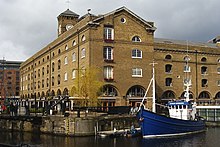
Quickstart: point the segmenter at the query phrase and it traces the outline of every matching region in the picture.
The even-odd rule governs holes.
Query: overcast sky
[[[154,21],[157,28],[154,37],[181,40],[188,40],[198,42],[205,42],[219,35],[220,35],[220,31],[219,27],[220,23],[220,0],[70,0],[70,3],[65,2],[68,0],[0,0],[0,59],[3,59],[4,56],[6,60],[20,61],[24,61],[38,51],[57,38],[57,16],[68,8],[81,16],[87,13],[88,8],[92,9],[91,13],[96,15],[100,14],[104,14],[123,6],[126,7],[147,21]]]

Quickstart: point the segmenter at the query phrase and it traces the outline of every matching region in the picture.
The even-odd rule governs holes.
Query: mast
[[[191,85],[191,80],[189,74],[191,71],[190,72],[190,67],[188,63],[190,59],[188,55],[188,40],[187,43],[187,55],[185,61],[186,59],[186,64],[184,70],[184,71],[186,74],[185,75],[184,84],[185,88],[185,92],[184,96],[186,101],[188,102],[190,100],[189,95],[190,94],[189,91],[190,88],[192,84]]]
[[[152,64],[152,94],[153,98],[152,103],[152,112],[156,113],[156,102],[155,104],[156,98],[156,90],[155,86],[156,88],[155,81],[155,67],[154,69],[155,64],[158,64],[153,61],[154,62],[150,64]]]

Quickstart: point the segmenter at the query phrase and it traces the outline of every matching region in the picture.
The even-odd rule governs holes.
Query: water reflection
[[[173,138],[149,139],[144,139],[140,137],[132,138],[126,138],[122,137],[118,138],[109,138],[87,137],[73,137],[55,136],[51,135],[26,133],[1,131],[0,143],[5,143],[15,145],[21,144],[23,143],[38,147],[152,147],[175,147],[201,147],[205,146],[206,147],[212,147],[219,146],[219,141],[218,136],[220,136],[220,128],[207,128],[209,129],[205,132],[201,133],[192,135]]]

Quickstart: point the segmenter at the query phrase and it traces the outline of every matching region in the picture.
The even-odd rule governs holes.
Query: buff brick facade
[[[193,85],[191,89],[191,95],[193,99],[198,99],[205,103],[220,98],[220,93],[219,89],[220,83],[220,50],[215,44],[209,43],[200,44],[192,43],[187,44],[185,41],[171,41],[167,39],[160,39],[154,38],[154,32],[156,29],[153,22],[146,21],[125,7],[122,7],[106,14],[96,16],[89,13],[81,17],[69,10],[62,13],[58,16],[58,38],[39,51],[24,62],[21,66],[21,98],[28,99],[35,97],[38,99],[46,99],[51,96],[56,97],[59,95],[68,95],[74,99],[74,90],[77,85],[75,81],[79,71],[84,70],[90,67],[94,67],[99,70],[98,77],[100,81],[104,82],[102,94],[98,96],[103,106],[134,105],[140,102],[148,85],[151,78],[152,68],[149,64],[154,61],[157,63],[156,68],[156,79],[157,101],[164,101],[175,98],[181,98],[184,91],[183,87],[184,69],[186,54],[190,57],[189,65],[191,66],[191,75]],[[201,82],[203,79],[203,88]],[[201,67],[203,72],[201,75]]]

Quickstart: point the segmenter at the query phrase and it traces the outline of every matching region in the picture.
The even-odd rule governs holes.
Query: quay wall
[[[88,136],[95,135],[98,131],[113,130],[114,128],[119,129],[126,129],[130,128],[131,125],[135,125],[137,128],[138,124],[136,123],[134,124],[135,117],[131,116],[123,116],[117,115],[113,116],[97,117],[71,117],[57,116],[52,115],[48,116],[33,116],[29,117],[21,116],[14,117],[10,116],[0,116],[0,128],[1,130],[5,130],[27,132],[42,133],[58,135],[73,136]]]

